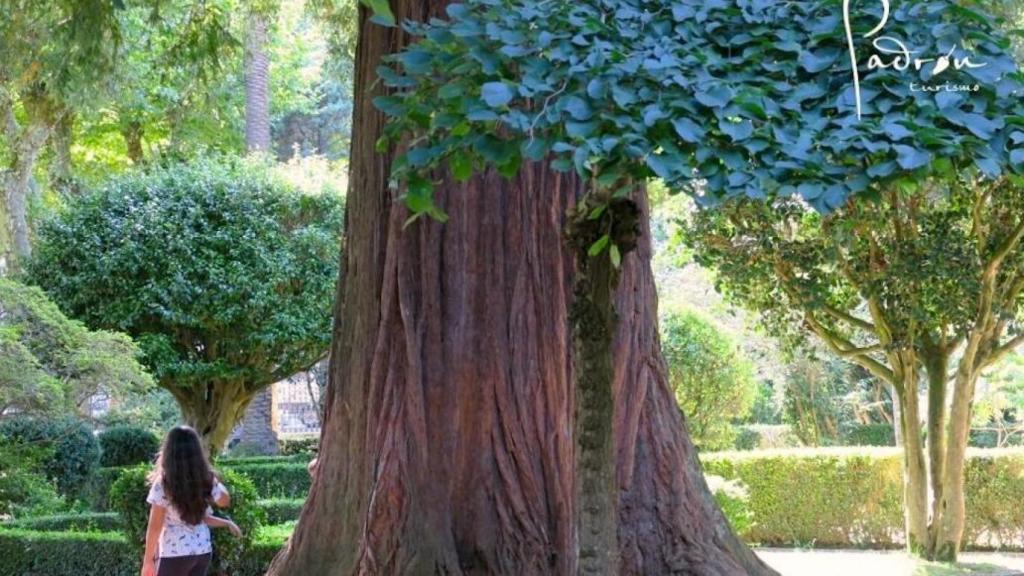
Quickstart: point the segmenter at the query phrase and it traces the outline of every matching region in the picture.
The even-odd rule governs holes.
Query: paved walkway
[[[962,554],[960,563],[955,566],[931,563],[917,562],[907,555],[898,551],[871,551],[778,549],[762,548],[757,550],[758,555],[784,576],[988,576],[1024,576],[1024,554],[974,553]]]

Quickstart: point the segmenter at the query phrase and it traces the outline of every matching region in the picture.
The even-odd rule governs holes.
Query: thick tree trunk
[[[934,550],[934,559],[947,562],[955,562],[960,549],[965,523],[964,471],[969,433],[971,409],[978,372],[973,369],[973,355],[970,362],[962,362],[954,383],[954,391],[950,413],[949,436],[947,441],[945,459],[941,480],[944,488],[936,507],[942,511],[941,521],[937,523],[937,535]]]
[[[4,180],[4,189],[7,221],[3,223],[7,229],[4,236],[11,239],[11,244],[4,247],[5,251],[3,257],[9,270],[17,270],[19,260],[30,256],[31,250],[28,208],[32,185],[33,174],[38,157],[50,134],[52,126],[47,117],[30,116],[18,139],[10,152],[10,164]]]
[[[55,126],[50,140],[53,157],[50,169],[50,181],[53,188],[62,194],[67,195],[74,194],[77,189],[75,182],[72,154],[73,136],[75,121],[75,114],[67,110]]]
[[[245,137],[247,151],[269,151],[271,143],[269,111],[269,68],[270,62],[268,53],[269,33],[269,16],[254,8],[249,12],[245,42]]]
[[[171,386],[167,387],[179,404],[184,421],[198,432],[211,457],[218,455],[225,447],[235,427],[241,420],[254,395],[251,391],[247,390],[244,382],[236,381],[218,381],[209,383],[206,387],[199,386],[185,387]]]
[[[143,145],[144,129],[141,123],[137,121],[129,121],[121,125],[120,132],[125,142],[128,157],[136,167],[144,162],[144,149]]]
[[[900,394],[904,456],[904,492],[907,546],[910,553],[926,557],[930,556],[928,532],[928,478],[924,446],[922,440],[919,401],[917,393],[917,375],[915,369],[909,368],[910,373],[903,378],[903,389]]]
[[[928,417],[927,426],[928,472],[930,484],[932,506],[927,548],[931,554],[937,549],[939,529],[945,512],[943,505],[945,488],[944,477],[946,450],[946,387],[948,364],[948,356],[943,352],[937,351],[924,357],[928,381]]]
[[[364,11],[357,58],[355,119],[345,245],[321,448],[321,462],[296,532],[270,570],[275,575],[572,575],[578,570],[573,431],[574,404],[568,316],[574,275],[573,258],[562,237],[566,214],[584,190],[576,179],[530,164],[512,181],[487,174],[460,185],[444,179],[436,201],[450,216],[446,225],[424,219],[403,228],[408,213],[387,185],[391,157],[374,152],[384,119],[369,101],[382,90],[374,81],[379,59],[407,41],[400,29],[370,25]],[[642,239],[637,256],[624,263],[615,302],[620,315],[614,338],[614,430],[617,453],[619,545],[622,574],[771,574],[732,534],[710,496],[667,383],[658,345],[649,241]],[[442,14],[444,2],[392,1],[397,19],[421,19]]]

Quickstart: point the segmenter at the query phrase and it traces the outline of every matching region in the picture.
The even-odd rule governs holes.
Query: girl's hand
[[[146,560],[143,564],[141,572],[141,576],[156,576],[157,572],[156,562],[152,560]]]
[[[237,538],[242,538],[243,534],[240,528],[237,524],[232,521],[227,526],[230,533]]]

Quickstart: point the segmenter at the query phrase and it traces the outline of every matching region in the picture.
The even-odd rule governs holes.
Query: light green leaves
[[[374,22],[386,26],[395,26],[395,18],[390,6],[389,0],[361,0],[374,14],[372,18]]]

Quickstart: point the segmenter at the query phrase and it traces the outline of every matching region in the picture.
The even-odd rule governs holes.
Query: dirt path
[[[784,576],[1007,576],[1024,576],[1024,554],[974,553],[962,554],[961,562],[955,566],[921,562],[916,561],[902,552],[888,551],[813,550],[795,549],[775,549],[763,548],[757,550],[757,554]]]

